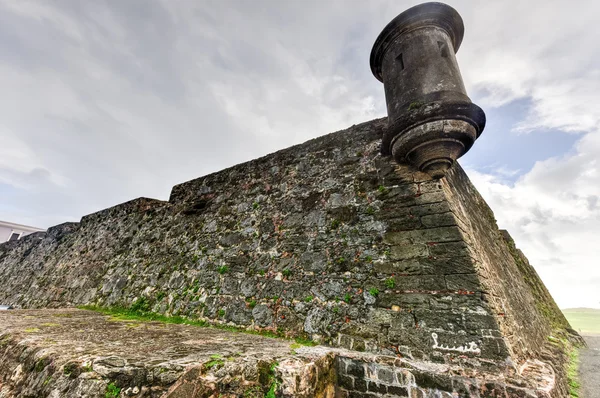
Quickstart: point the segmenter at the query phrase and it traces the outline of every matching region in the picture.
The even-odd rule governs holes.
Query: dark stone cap
[[[381,67],[384,55],[389,45],[393,42],[395,38],[404,33],[426,26],[436,26],[445,30],[448,34],[453,44],[455,54],[458,51],[464,35],[464,25],[461,17],[455,9],[443,3],[435,2],[428,2],[413,7],[403,12],[396,17],[385,27],[376,40],[372,49],[370,57],[370,64],[372,72],[378,80],[383,81]]]

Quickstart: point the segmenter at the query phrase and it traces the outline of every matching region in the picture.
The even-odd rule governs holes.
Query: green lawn
[[[574,329],[581,333],[588,334],[600,334],[600,309],[582,308],[571,308],[561,310],[573,328]]]

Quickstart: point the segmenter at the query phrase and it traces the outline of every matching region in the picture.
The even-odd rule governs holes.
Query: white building
[[[36,232],[40,231],[44,231],[44,229],[37,228],[18,224],[2,221],[0,221],[0,243],[3,243],[7,241],[17,240],[24,236]]]

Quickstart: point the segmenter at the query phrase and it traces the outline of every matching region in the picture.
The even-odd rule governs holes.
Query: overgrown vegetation
[[[579,397],[579,389],[580,387],[578,370],[579,366],[579,350],[580,346],[579,343],[573,340],[561,329],[554,329],[555,334],[547,337],[548,341],[555,346],[561,351],[567,354],[568,360],[564,363],[567,379],[567,385],[570,397]]]
[[[279,384],[275,372],[275,368],[279,365],[277,364],[279,363],[276,362],[272,363],[269,369],[269,375],[270,387],[265,396],[265,398],[276,398],[276,394]]]
[[[414,109],[418,109],[422,107],[424,104],[424,102],[419,101],[415,101],[410,103],[408,109],[409,111]]]
[[[68,364],[64,365],[63,372],[63,374],[67,376],[71,376],[77,370],[78,366],[76,363],[66,363]]]
[[[217,354],[213,354],[210,358],[212,359],[208,362],[204,364],[204,368],[207,369],[211,369],[215,368],[217,369],[223,366],[224,365],[224,361],[222,355]]]
[[[151,310],[150,304],[146,298],[144,297],[140,297],[132,304],[131,309],[132,311],[139,312],[147,312]]]
[[[524,280],[530,288],[534,298],[536,308],[539,314],[548,321],[553,329],[564,329],[569,327],[568,322],[560,310],[552,300],[550,295],[530,264],[527,264],[519,252],[512,240],[508,241],[505,240],[506,245],[518,268]]]
[[[569,354],[569,362],[567,368],[567,380],[569,389],[569,393],[571,397],[579,397],[579,393],[580,385],[578,376],[579,360],[579,351],[577,348],[573,348]]]
[[[389,278],[385,280],[385,284],[389,289],[393,289],[395,286],[395,279],[392,277]]]
[[[121,389],[118,387],[112,382],[107,385],[107,386],[105,394],[105,398],[116,398],[119,396]]]
[[[227,266],[219,266],[217,270],[219,274],[225,274],[229,270]]]

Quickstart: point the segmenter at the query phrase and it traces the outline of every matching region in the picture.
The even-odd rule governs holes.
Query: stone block
[[[429,308],[429,303],[430,295],[425,293],[386,293],[384,292],[379,294],[378,298],[377,305],[388,309],[395,305],[399,306],[401,311],[417,308]]]
[[[447,201],[440,201],[442,202],[423,204],[411,207],[410,208],[410,214],[417,216],[423,216],[435,214],[444,213],[450,211],[449,205]]]
[[[385,201],[387,207],[387,203],[402,207],[415,206],[446,201],[446,198],[443,192],[427,192],[429,193],[407,195],[403,196],[399,195],[389,199]]]
[[[435,311],[429,310],[417,309],[412,312],[420,328],[427,329],[433,329],[437,330],[441,329],[453,332],[465,329],[463,314],[444,311]]]
[[[451,274],[467,274],[476,272],[471,258],[466,256],[442,257],[422,256],[424,257],[416,257],[403,260],[392,260],[374,264],[376,271],[381,273],[407,275],[413,275],[436,274],[441,276]]]
[[[432,347],[431,332],[414,327],[408,328],[397,328],[391,327],[388,333],[388,340],[393,344],[400,344],[409,346],[412,348],[412,352],[415,357],[418,357],[418,351],[427,352],[432,351]]]
[[[458,242],[438,243],[429,246],[429,250],[432,256],[438,257],[442,257],[469,256],[469,249],[467,245],[463,240]]]
[[[364,378],[356,378],[355,381],[355,385],[354,390],[361,392],[367,392],[368,390],[368,381]]]
[[[400,261],[392,261],[378,262],[374,264],[374,268],[376,272],[390,275],[394,274],[413,275],[418,275],[426,273],[425,269],[417,259],[410,259],[412,260]]]
[[[403,217],[408,215],[412,215],[416,217],[433,214],[442,213],[450,211],[450,207],[446,201],[441,202],[418,205],[403,207],[394,206],[386,204],[385,203],[382,209],[382,216],[385,218],[394,218]]]
[[[338,374],[337,377],[337,385],[348,390],[354,390],[354,378],[350,376],[343,374]]]
[[[417,257],[424,257],[429,255],[428,245],[420,243],[422,244],[403,244],[391,246],[390,251],[390,258],[393,260],[403,260],[412,258]]]
[[[507,341],[502,337],[486,337],[481,340],[480,348],[481,350],[481,356],[486,358],[490,358],[498,360],[502,360],[502,358],[506,358],[510,356],[510,353],[507,346]]]
[[[269,307],[265,305],[260,304],[255,306],[252,310],[252,315],[256,324],[262,327],[270,326],[273,322],[273,315],[272,311]]]
[[[498,323],[493,315],[489,314],[487,315],[474,313],[470,313],[468,317],[465,317],[465,329],[475,331],[479,333],[482,330],[494,330],[498,329]],[[483,308],[478,309],[473,307],[472,311],[483,311]]]
[[[444,294],[432,295],[429,298],[429,302],[431,310],[447,310],[451,309],[462,312],[466,309],[470,309],[470,311],[477,312],[486,311],[482,309],[488,305],[481,299],[481,295],[477,293],[473,294],[469,294],[449,292],[445,292]]]
[[[406,387],[398,386],[388,386],[388,395],[394,397],[408,397],[408,390]]]
[[[372,381],[368,381],[368,383],[367,387],[369,392],[371,392],[381,394],[386,394],[388,390],[386,385],[384,383],[380,383]]]
[[[355,391],[351,391],[350,393],[349,391],[349,398],[379,398],[379,396],[371,393],[367,393]]]
[[[401,370],[396,370],[396,379],[398,383],[402,386],[414,385],[414,377],[410,371],[406,369],[399,369]]]
[[[419,388],[412,388],[410,392],[410,398],[425,398],[426,396],[425,391]]]
[[[427,228],[431,228],[457,225],[457,222],[452,212],[445,212],[447,213],[442,213],[430,215],[421,216],[420,220],[423,226]]]
[[[463,237],[460,231],[457,227],[440,227],[436,228],[418,230],[391,232],[387,232],[384,237],[384,242],[388,244],[395,245],[410,244],[419,243],[423,244],[443,242],[462,241]]]
[[[477,274],[457,274],[455,275],[446,275],[445,279],[448,290],[454,290],[477,291],[482,291],[482,287],[479,281],[479,278]]]
[[[390,325],[393,318],[397,316],[397,313],[393,311],[388,309],[376,308],[370,308],[367,314],[367,322],[370,324],[379,326],[384,325]]]
[[[377,379],[381,382],[387,384],[393,384],[395,381],[395,375],[392,369],[391,368],[380,366],[377,372]]]
[[[415,378],[415,382],[418,387],[425,389],[432,389],[453,392],[452,379],[449,375],[426,372],[414,369],[412,372]]]
[[[387,221],[387,231],[403,231],[416,229],[420,228],[425,224],[422,224],[420,218],[409,214],[402,217],[391,219]]]
[[[384,196],[387,201],[392,201],[392,198],[399,198],[401,199],[408,196],[414,196],[418,194],[418,188],[417,184],[411,183],[404,184],[400,184],[392,187],[388,189]]]
[[[352,360],[351,360],[347,363],[346,372],[347,374],[354,377],[358,378],[362,378],[361,379],[365,377],[365,365],[363,362]]]
[[[406,276],[394,276],[396,290],[405,291],[433,291],[446,290],[446,282],[443,276],[439,275],[410,275]]]

